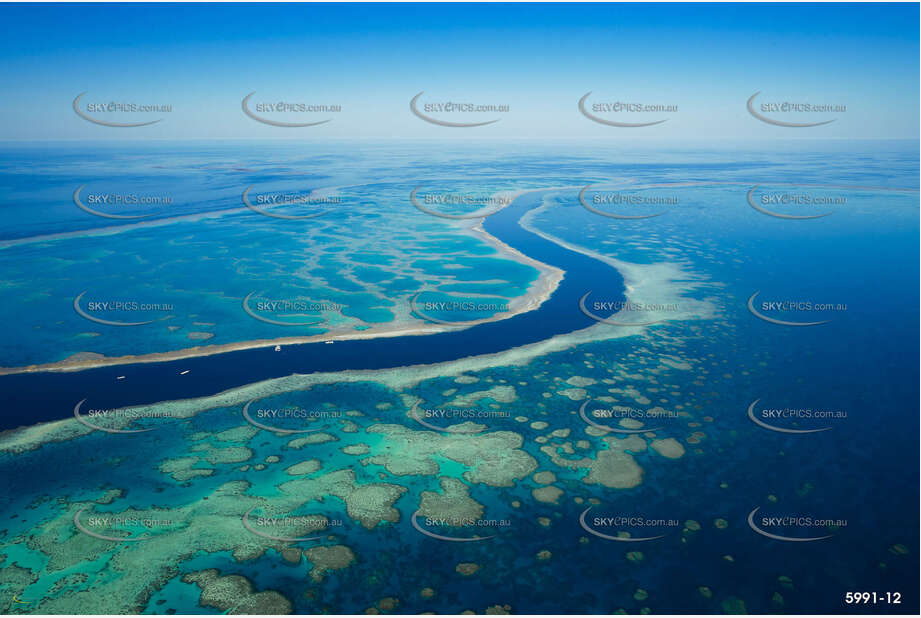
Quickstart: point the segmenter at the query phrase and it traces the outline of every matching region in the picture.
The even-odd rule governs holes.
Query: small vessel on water
[[[278,352],[282,349],[280,345],[276,345],[274,349],[274,351]]]

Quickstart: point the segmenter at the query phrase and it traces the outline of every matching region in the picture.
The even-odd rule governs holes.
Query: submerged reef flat
[[[316,582],[321,582],[327,572],[336,571],[347,568],[353,564],[355,560],[354,554],[348,547],[341,545],[334,545],[330,546],[324,546],[312,547],[304,551],[307,560],[313,565],[310,571],[311,578]]]
[[[739,271],[709,268],[710,234],[671,243],[651,225],[681,226],[676,217],[614,225],[580,207],[572,196],[549,199],[525,221],[541,234],[615,265],[628,282],[627,299],[678,305],[650,327],[602,324],[496,354],[389,370],[313,373],[255,382],[201,398],[166,401],[138,407],[151,420],[99,419],[107,429],[157,429],[132,435],[104,433],[72,418],[0,433],[7,517],[0,533],[0,608],[11,613],[249,613],[348,614],[361,613],[702,613],[816,610],[807,585],[826,576],[813,562],[789,561],[789,553],[763,551],[766,539],[748,530],[744,520],[755,504],[732,502],[752,481],[752,467],[731,464],[732,453],[763,462],[776,458],[804,465],[767,470],[751,500],[773,509],[804,512],[833,506],[840,494],[825,472],[841,468],[813,459],[822,449],[795,447],[763,432],[724,393],[762,395],[767,379],[791,365],[789,348],[773,349],[744,307],[749,290],[733,289]],[[840,561],[836,582],[909,575],[915,570],[914,530],[894,519],[884,538],[861,538],[857,548],[868,569]],[[461,243],[444,268],[436,264],[377,266],[395,251],[363,251],[341,241],[350,268],[323,275],[340,284],[369,282],[402,267],[430,273],[442,283],[446,272],[462,273],[469,246]],[[243,407],[255,399],[266,407],[330,412],[331,418],[277,431],[252,425],[243,417]],[[835,442],[843,466],[867,466],[866,440]],[[747,247],[719,252],[720,265],[747,269],[759,253]],[[875,484],[848,486],[845,505],[855,495],[881,509]],[[796,382],[810,366],[782,382],[805,400],[818,390]],[[473,410],[475,416],[422,417],[413,410]],[[606,521],[635,514],[655,521],[648,527]],[[177,329],[177,337],[204,330],[226,337],[220,320],[214,326]],[[840,529],[824,548],[851,552]],[[420,255],[452,240],[447,233],[418,248]],[[325,265],[302,255],[305,271]],[[363,322],[385,308],[369,304]],[[705,214],[715,201],[704,200],[694,211]],[[765,342],[753,352],[737,340]],[[406,242],[417,242],[416,229],[409,229]]]
[[[92,503],[72,503],[65,512],[44,524],[43,530],[25,534],[10,540],[46,557],[43,571],[49,574],[62,573],[78,565],[103,560],[101,569],[94,569],[88,578],[61,589],[60,594],[37,603],[39,611],[54,613],[81,613],[79,609],[115,613],[139,613],[153,593],[174,577],[178,565],[194,556],[230,551],[237,562],[256,560],[267,551],[284,552],[288,543],[256,535],[241,524],[244,515],[255,509],[275,519],[250,519],[250,527],[256,526],[266,532],[302,535],[325,529],[330,521],[319,515],[277,519],[308,501],[336,495],[346,503],[348,514],[370,529],[382,521],[396,521],[400,515],[390,506],[407,489],[389,484],[355,484],[353,471],[343,470],[312,480],[295,480],[278,487],[286,498],[272,500],[270,504],[246,494],[250,484],[239,481],[221,485],[199,502],[173,508],[104,510]],[[185,575],[182,581],[195,583],[202,589],[201,604],[227,610],[233,605],[239,613],[291,613],[290,601],[276,591],[253,592],[251,581],[239,576],[220,576],[215,569]],[[319,582],[327,571],[345,569],[355,560],[351,549],[341,545],[313,547],[305,552],[313,579]],[[91,537],[86,531],[115,539]],[[293,524],[279,527],[279,522]]]
[[[310,247],[308,268],[296,261],[297,251],[289,252],[291,258],[269,249],[261,268],[281,272],[287,266],[301,274],[299,287],[260,283],[275,290],[277,296],[309,306],[332,307],[303,314],[317,319],[305,328],[289,316],[275,316],[291,322],[293,333],[282,334],[239,309],[249,291],[242,288],[231,291],[214,288],[212,281],[223,280],[213,272],[218,263],[194,260],[194,253],[205,244],[217,244],[225,251],[225,241],[215,229],[204,244],[181,231],[191,230],[196,220],[180,217],[158,221],[156,226],[169,226],[178,235],[162,253],[156,276],[168,292],[177,283],[174,278],[188,280],[198,275],[203,284],[200,292],[183,291],[179,303],[163,303],[173,310],[167,315],[155,315],[150,328],[132,331],[131,337],[111,337],[107,332],[95,333],[92,351],[72,347],[86,344],[81,331],[87,323],[78,317],[43,327],[55,330],[66,345],[51,348],[21,346],[17,353],[20,364],[0,368],[0,375],[36,371],[71,371],[95,367],[176,360],[250,349],[318,342],[430,334],[451,330],[452,326],[418,319],[409,300],[423,289],[470,293],[502,291],[497,298],[505,308],[470,320],[465,326],[498,320],[536,309],[552,295],[562,277],[562,271],[527,256],[490,235],[474,223],[458,223],[413,212],[407,217],[419,226],[413,231],[384,217],[361,229],[336,229],[342,222],[319,220],[302,234],[284,233],[284,240],[298,247]],[[272,222],[252,217],[248,209],[229,209],[209,215],[231,238],[248,237],[251,256],[259,256],[262,243],[278,244]],[[95,261],[98,268],[121,273],[112,263],[123,244],[137,251],[159,242],[147,233],[150,221],[112,227],[107,233],[114,249]],[[363,209],[385,214],[396,194],[371,194],[351,186],[345,199],[362,199]],[[85,250],[85,239],[96,234],[96,230],[59,236],[52,247],[70,252]],[[148,290],[135,286],[134,277],[121,282],[105,280],[111,291],[93,288],[96,294],[144,295]],[[34,296],[30,321],[50,311],[45,304],[63,300]],[[333,236],[361,238],[360,245],[337,247],[323,242]],[[434,237],[450,250],[441,252],[439,260],[425,259]],[[11,264],[10,289],[26,285],[23,273],[11,274],[16,265]],[[214,321],[203,321],[188,306],[214,316]],[[18,239],[4,255],[29,241]],[[79,278],[54,269],[55,277]],[[209,345],[188,346],[188,341],[209,341]],[[505,197],[512,199],[528,191],[518,191]],[[67,265],[78,268],[82,261],[74,260]],[[162,262],[178,267],[173,270],[163,267]]]
[[[254,592],[252,584],[247,578],[239,575],[221,576],[217,569],[210,569],[202,571],[189,573],[182,577],[182,581],[197,584],[201,589],[199,604],[205,607],[213,607],[227,614],[262,615],[291,614],[293,609],[290,601],[277,591],[268,591]]]
[[[632,455],[623,451],[605,450],[598,452],[594,458],[586,457],[579,459],[570,459],[560,455],[556,446],[546,445],[540,449],[550,457],[555,465],[572,469],[587,469],[588,473],[581,479],[588,484],[599,484],[605,487],[623,489],[635,487],[642,482],[643,470],[636,462]],[[566,448],[565,443],[562,448]]]
[[[165,403],[175,414],[170,435],[177,447],[145,462],[145,454],[159,442],[93,432],[61,442],[45,441],[19,455],[39,457],[91,442],[142,446],[104,463],[101,470],[120,471],[130,458],[141,477],[164,489],[143,497],[129,489],[97,494],[95,501],[59,501],[55,514],[9,540],[41,558],[17,577],[32,582],[80,568],[89,570],[87,581],[63,583],[37,609],[60,612],[82,607],[115,612],[138,611],[178,582],[196,586],[199,605],[227,611],[227,590],[239,590],[241,600],[262,594],[280,612],[288,602],[296,611],[319,611],[323,588],[333,581],[374,578],[365,571],[376,547],[400,546],[404,552],[432,552],[419,544],[440,542],[417,533],[409,524],[410,515],[419,510],[419,525],[462,539],[486,535],[501,548],[508,537],[530,545],[527,554],[535,564],[551,565],[567,554],[561,545],[539,536],[525,542],[516,530],[537,526],[553,535],[579,514],[567,512],[585,503],[600,504],[608,491],[634,491],[643,485],[645,466],[667,464],[682,433],[618,436],[585,424],[576,413],[581,404],[559,394],[578,382],[592,399],[608,398],[626,405],[642,397],[670,405],[661,388],[674,389],[672,374],[693,373],[698,361],[682,356],[693,369],[624,367],[624,359],[609,361],[589,353],[536,365],[484,369],[419,381],[384,375],[380,381],[321,383],[283,395],[299,406],[323,410],[332,393],[350,398],[340,421],[299,438],[240,424],[240,407],[188,402]],[[115,537],[146,535],[143,541],[113,542],[90,537],[74,529],[73,514],[86,506],[82,521],[104,512],[172,522],[146,531],[105,527],[97,530]],[[506,414],[477,423],[445,423],[445,431],[428,430],[408,413],[421,401],[438,401]],[[276,589],[256,577],[246,576],[248,566],[268,562],[303,571],[302,580],[319,589]],[[474,581],[492,575],[489,556],[472,556],[445,566]],[[440,530],[425,521],[486,522],[481,532]],[[218,556],[243,569],[241,578],[226,580],[236,575]],[[356,600],[352,610],[363,611],[372,601]],[[248,513],[250,527],[266,536],[255,534],[241,523]],[[440,590],[445,581],[435,578],[431,587]],[[641,466],[636,457],[655,455]],[[386,587],[381,587],[376,599],[387,597]],[[185,490],[199,496],[189,503]],[[460,426],[472,433],[451,433]]]
[[[198,476],[209,476],[215,472],[214,468],[207,468],[197,467],[201,459],[196,456],[190,456],[188,457],[180,457],[164,460],[159,467],[160,471],[171,476],[176,480],[182,482],[187,481]]]
[[[669,374],[692,373],[699,364],[669,345],[676,364],[689,363],[688,371],[669,366],[642,367],[626,355],[612,360],[592,353],[570,353],[578,343],[558,342],[556,352],[515,351],[489,358],[383,372],[362,372],[297,376],[246,386],[211,397],[155,404],[143,408],[166,417],[159,421],[176,448],[143,462],[156,441],[134,440],[143,448],[112,459],[112,471],[130,465],[151,471],[164,491],[131,499],[152,505],[151,515],[179,522],[138,543],[103,541],[73,531],[73,514],[88,502],[62,502],[58,514],[12,540],[47,560],[47,567],[33,566],[27,575],[40,581],[72,568],[91,570],[88,581],[64,585],[38,609],[59,612],[81,607],[118,613],[147,607],[152,598],[180,582],[198,587],[198,604],[219,609],[222,590],[240,588],[242,596],[275,592],[299,611],[322,611],[325,587],[343,581],[375,587],[377,599],[390,598],[382,576],[367,573],[377,547],[400,546],[389,551],[416,560],[431,554],[431,547],[417,544],[440,542],[417,534],[407,522],[414,511],[432,520],[490,520],[489,542],[503,548],[510,538],[528,547],[525,553],[535,564],[552,565],[567,555],[558,543],[516,533],[535,525],[548,532],[565,529],[570,509],[592,499],[600,503],[605,491],[637,490],[645,477],[636,457],[651,450],[646,436],[615,437],[585,424],[576,414],[581,401],[605,397],[623,405],[635,405],[638,399],[666,405],[674,396],[663,391],[677,389]],[[348,420],[300,437],[241,425],[241,407],[249,400],[281,396],[314,409],[342,397]],[[0,436],[0,450],[38,458],[67,447],[100,442],[119,445],[124,436],[100,434],[69,418],[46,432],[27,428]],[[268,561],[302,571],[302,580],[317,588],[275,588],[254,577],[226,582],[206,595],[207,585],[217,578],[231,576],[226,560],[242,572]],[[420,403],[508,413],[479,422],[445,423],[446,432],[425,429],[409,413]],[[445,567],[475,582],[494,576],[489,556],[472,554]],[[373,598],[336,602],[335,607],[358,612],[370,606],[385,612]],[[247,512],[256,531],[281,538],[320,538],[301,542],[269,539],[249,532],[241,523]],[[657,441],[684,435],[673,426],[654,435]],[[297,522],[298,516],[326,522],[321,528]],[[567,389],[582,389],[584,396],[577,400],[564,396]],[[95,595],[114,590],[111,601],[101,605]],[[142,561],[143,573],[121,571]],[[130,512],[117,499],[111,512]],[[180,488],[186,488],[198,497],[189,503]],[[435,577],[431,587],[439,591],[445,582]],[[63,544],[36,540],[65,539]],[[234,474],[247,482],[228,480]],[[198,579],[181,579],[192,572]]]
[[[477,520],[481,518],[486,507],[469,497],[469,488],[461,481],[448,477],[440,478],[441,492],[433,492],[425,491],[420,494],[419,513],[426,518],[451,520],[452,521]]]
[[[280,547],[279,543],[256,537],[248,538],[240,533],[240,519],[247,508],[258,505],[258,501],[244,497],[248,482],[232,482],[218,487],[205,501],[175,508],[102,510],[90,503],[72,503],[65,510],[44,524],[43,532],[27,532],[11,540],[45,556],[43,571],[50,574],[63,572],[78,565],[103,559],[102,568],[94,568],[86,582],[62,590],[61,594],[35,601],[35,609],[42,613],[82,613],[88,610],[100,613],[140,613],[153,593],[176,574],[176,565],[200,552],[231,551],[241,560],[259,555],[271,547]],[[75,526],[75,518],[80,522],[80,515],[87,530],[107,536],[142,539],[134,542],[121,542],[92,537]]]
[[[229,573],[207,556],[228,555],[238,565],[274,559],[305,571],[305,579],[322,586],[332,578],[348,577],[370,557],[362,534],[374,535],[376,544],[393,535],[394,542],[434,542],[404,526],[414,510],[431,519],[503,521],[512,502],[525,520],[534,521],[532,508],[562,510],[595,497],[597,490],[626,490],[641,487],[643,472],[635,457],[647,451],[647,437],[610,437],[579,420],[576,411],[583,398],[611,398],[625,405],[645,398],[652,401],[668,373],[683,372],[668,365],[652,370],[579,353],[577,363],[543,358],[549,354],[568,354],[582,335],[573,339],[485,358],[382,372],[360,372],[296,376],[241,387],[212,397],[143,406],[179,443],[174,453],[151,459],[158,480],[193,489],[199,498],[191,503],[175,497],[173,488],[145,498],[159,518],[180,522],[162,529],[140,543],[103,541],[73,531],[73,512],[88,502],[63,502],[60,513],[42,523],[42,528],[13,538],[47,560],[47,567],[36,567],[27,574],[36,579],[108,558],[107,566],[93,570],[87,582],[65,586],[42,602],[41,611],[69,611],[78,606],[116,613],[143,609],[155,593],[183,578],[183,563],[218,567],[213,574],[184,582],[201,588],[200,604],[220,608],[218,591],[204,595],[208,583]],[[277,396],[293,397],[304,407],[331,400],[325,388],[350,397],[348,421],[297,438],[240,424],[240,410],[247,401]],[[0,436],[0,450],[30,456],[88,442],[126,440],[121,436],[100,434],[72,419],[10,432]],[[465,433],[426,430],[408,414],[413,405],[422,403],[511,413],[481,422],[445,423],[445,428]],[[296,555],[290,542],[253,535],[240,522],[249,511],[251,526],[271,536],[291,538],[322,536],[322,541],[308,541]],[[557,545],[543,543],[529,551],[535,563],[553,564],[562,553]],[[307,515],[327,523],[324,527],[262,522],[267,518],[295,519]],[[540,529],[557,530],[560,515],[548,512],[541,518]],[[304,602],[301,591],[277,591],[294,606]],[[248,578],[251,595],[274,591],[254,578]],[[126,457],[144,457],[145,448],[120,456],[117,466],[126,466]],[[95,596],[119,586],[105,605]],[[566,389],[579,389],[585,394],[576,400],[565,396]],[[216,591],[243,586],[243,581],[232,580]],[[143,559],[143,572],[123,570]],[[237,474],[253,481],[227,481],[227,474]],[[460,570],[478,579],[477,568],[464,566]],[[672,349],[676,365],[686,361],[680,352]],[[488,564],[486,557],[461,564]],[[501,498],[494,492],[515,492]]]
[[[462,381],[472,378],[471,374],[495,367],[524,366],[538,358],[586,344],[642,335],[646,329],[642,327],[627,327],[598,323],[586,329],[502,352],[465,358],[449,362],[404,367],[388,370],[370,370],[294,375],[250,384],[211,396],[134,407],[143,415],[188,418],[210,409],[244,404],[248,401],[307,389],[315,385],[372,381],[396,390],[410,388],[421,382],[441,377],[453,376]],[[662,321],[709,319],[713,314],[712,304],[688,299],[684,296],[701,285],[695,276],[673,264],[659,264],[648,266],[613,261],[621,272],[631,272],[627,298],[632,302],[634,297],[652,297],[669,299],[683,308],[681,312],[662,315]],[[0,432],[0,452],[19,452],[36,448],[44,442],[66,440],[91,433],[91,429],[70,419]],[[577,386],[561,393],[576,401],[583,399],[587,391]],[[123,428],[130,423],[121,415],[111,421],[112,428]]]
[[[352,470],[337,470],[318,477],[300,478],[284,482],[277,489],[291,500],[309,501],[314,500],[321,500],[326,496],[334,496],[345,502],[349,516],[359,521],[364,527],[371,529],[383,522],[396,522],[400,520],[400,512],[393,508],[394,502],[408,489],[400,485],[389,483],[370,483],[360,484],[356,482],[356,473]]]
[[[293,476],[306,475],[316,472],[322,468],[322,462],[315,459],[310,459],[298,463],[291,466],[286,469],[286,473]]]
[[[402,425],[383,424],[369,427],[368,433],[385,435],[388,443],[393,445],[388,454],[370,457],[371,462],[383,466],[393,475],[437,475],[439,467],[435,457],[441,457],[464,464],[470,468],[462,476],[471,483],[483,483],[496,487],[512,486],[515,481],[527,477],[537,466],[536,460],[525,451],[520,449],[523,443],[522,436],[513,432],[496,432],[471,435],[448,435],[427,431],[415,431]]]

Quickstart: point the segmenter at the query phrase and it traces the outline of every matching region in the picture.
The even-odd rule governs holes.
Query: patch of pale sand
[[[638,429],[643,427],[643,423],[634,419],[624,418],[619,421],[619,425],[624,428],[629,429]]]
[[[685,449],[678,441],[673,438],[663,439],[654,440],[649,444],[650,448],[660,455],[667,458],[674,459],[682,457],[685,453]]]
[[[535,473],[532,478],[535,482],[539,484],[550,484],[556,482],[556,475],[551,471],[540,471]]]
[[[462,475],[469,483],[483,483],[496,487],[508,487],[531,474],[537,467],[537,461],[521,448],[523,441],[522,436],[514,432],[502,431],[474,434],[441,434],[430,431],[416,431],[405,426],[393,424],[376,424],[366,429],[367,433],[384,435],[390,448],[388,452],[378,454],[371,458],[371,463],[382,465],[393,475],[434,475],[439,473],[438,458],[446,458],[469,467]]]
[[[467,485],[458,479],[447,477],[439,478],[442,492],[423,491],[420,495],[420,501],[419,506],[420,514],[426,518],[447,520],[449,524],[453,522],[475,521],[481,519],[484,511],[484,506],[470,497]]]

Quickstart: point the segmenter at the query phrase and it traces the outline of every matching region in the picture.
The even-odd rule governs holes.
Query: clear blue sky
[[[0,139],[272,138],[453,137],[615,138],[632,137],[685,138],[919,138],[919,6],[915,4],[781,4],[762,4],[494,4],[319,4],[0,5],[0,78],[5,106],[0,121]],[[135,129],[104,128],[78,118],[70,106],[75,96],[86,90],[88,99],[170,103],[174,109],[158,125]],[[341,104],[333,122],[318,127],[286,129],[262,125],[242,115],[240,100],[252,90],[262,99]],[[423,89],[431,101],[448,100],[510,105],[499,123],[474,129],[450,129],[425,123],[409,113],[409,99]],[[848,106],[833,124],[807,129],[784,129],[757,121],[744,109],[747,98],[760,89],[765,101],[804,101]],[[597,100],[678,105],[665,124],[641,129],[610,128],[591,122],[578,112],[578,99],[590,89]]]

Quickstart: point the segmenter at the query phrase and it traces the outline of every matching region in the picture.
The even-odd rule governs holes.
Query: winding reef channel
[[[277,352],[268,347],[170,361],[109,366],[73,371],[46,371],[0,376],[0,390],[5,398],[0,430],[71,417],[76,403],[85,398],[93,408],[113,408],[206,396],[255,382],[297,374],[351,370],[374,370],[444,362],[500,352],[585,328],[596,323],[579,309],[579,299],[590,290],[603,291],[607,301],[625,301],[623,278],[617,270],[607,264],[561,246],[523,228],[519,221],[528,211],[542,204],[542,191],[523,194],[506,207],[484,219],[483,228],[488,233],[527,256],[565,271],[564,277],[552,295],[536,309],[506,319],[435,334],[337,341],[333,346],[316,343],[289,345]],[[122,374],[129,379],[117,380]]]

